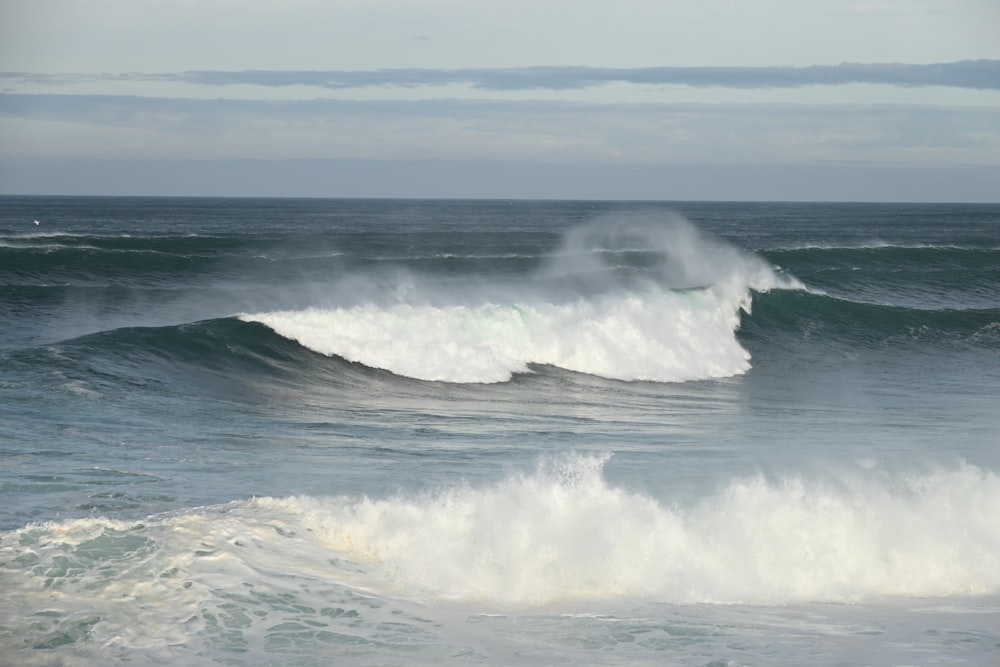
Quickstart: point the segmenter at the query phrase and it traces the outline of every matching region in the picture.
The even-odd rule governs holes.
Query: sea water
[[[980,205],[208,199],[2,197],[0,215],[0,663],[16,665],[167,664],[208,665],[987,665],[1000,660],[1000,205]]]

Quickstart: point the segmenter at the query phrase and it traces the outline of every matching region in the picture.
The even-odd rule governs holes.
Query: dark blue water
[[[926,659],[973,665],[995,661],[1000,643],[1000,206],[0,197],[0,585],[0,653],[12,664],[107,664],[125,661],[200,664],[895,664]]]

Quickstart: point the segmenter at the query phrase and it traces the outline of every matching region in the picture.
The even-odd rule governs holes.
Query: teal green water
[[[0,529],[0,651],[15,664],[173,663],[196,664],[903,664],[928,660],[977,665],[997,659],[1000,606],[1000,206],[0,197]]]

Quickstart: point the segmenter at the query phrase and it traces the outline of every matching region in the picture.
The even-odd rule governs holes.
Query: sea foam
[[[870,477],[849,482],[828,483],[798,478],[771,480],[760,477],[738,479],[690,507],[666,506],[650,497],[610,486],[603,477],[604,457],[572,457],[486,488],[461,488],[417,498],[341,500],[306,499],[260,500],[260,504],[297,513],[326,545],[373,564],[402,591],[431,599],[483,600],[502,605],[540,605],[563,599],[616,597],[643,598],[675,603],[739,603],[772,604],[800,601],[860,602],[891,596],[931,596],[1000,593],[1000,477],[971,466],[896,479]]]
[[[384,498],[346,497],[259,498],[131,523],[90,519],[28,527],[2,535],[0,575],[12,614],[51,606],[63,613],[93,611],[94,598],[130,602],[140,613],[167,608],[179,623],[206,605],[264,604],[286,590],[295,596],[336,586],[383,598],[433,602],[474,603],[482,608],[522,608],[590,599],[643,600],[675,604],[782,604],[811,601],[854,603],[902,597],[1000,594],[1000,476],[970,465],[912,475],[881,475],[869,470],[855,478],[824,481],[799,477],[734,479],[692,504],[674,505],[609,484],[603,475],[607,457],[566,455],[494,483]]]

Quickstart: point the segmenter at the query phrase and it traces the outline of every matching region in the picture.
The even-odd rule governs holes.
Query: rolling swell
[[[205,270],[221,251],[236,251],[240,242],[235,239],[196,237],[52,234],[42,236],[8,237],[0,246],[0,257],[7,282],[13,282],[12,277],[33,284],[123,281],[134,285],[137,278],[143,282],[166,282],[178,276]]]
[[[136,387],[169,393],[185,392],[195,388],[214,392],[232,390],[245,394],[260,386],[300,385],[311,377],[321,373],[326,384],[336,380],[338,367],[346,364],[316,354],[258,324],[246,323],[234,318],[221,318],[171,326],[153,327],[125,327],[82,336],[51,345],[39,346],[10,353],[5,361],[29,372],[32,367],[46,369],[48,375],[63,386],[76,389],[83,387],[102,393],[106,391],[126,391]]]
[[[741,321],[740,338],[777,345],[792,339],[816,344],[820,341],[855,346],[880,346],[900,342],[968,344],[1000,348],[1000,308],[968,309],[930,309],[866,303],[808,291],[790,291],[785,290],[753,294],[752,315],[744,314]]]
[[[762,251],[762,255],[770,261],[783,267],[811,287],[848,300],[932,310],[945,309],[959,309],[980,310],[994,308],[1000,301],[1000,248],[981,248],[946,245],[894,245],[879,243],[854,247],[824,247],[818,246]]]
[[[197,234],[175,235],[151,234],[133,236],[126,234],[48,234],[0,237],[0,276],[4,285],[44,285],[81,286],[127,285],[133,287],[163,287],[175,289],[184,285],[248,282],[252,284],[272,282],[276,279],[292,279],[314,274],[331,275],[343,269],[343,253],[330,245],[330,239],[322,234],[305,235],[293,241],[267,234]]]
[[[905,270],[925,273],[952,270],[975,271],[996,271],[1000,248],[981,248],[945,245],[906,245],[883,243],[873,243],[848,247],[815,245],[796,248],[766,250],[763,254],[776,262],[803,273],[838,268],[852,269],[877,266],[880,270],[890,272]]]

